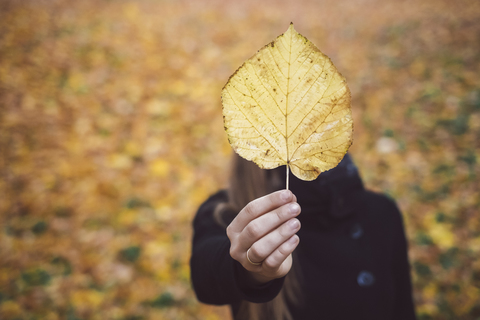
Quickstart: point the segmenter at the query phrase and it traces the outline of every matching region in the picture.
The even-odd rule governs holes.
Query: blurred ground
[[[323,1],[115,1],[2,1],[0,5],[0,319],[226,319],[227,310],[198,304],[189,284],[190,222],[198,205],[211,193],[225,184],[230,149],[223,130],[219,93],[230,75],[250,56],[287,29],[290,22],[332,59],[352,89],[355,129],[354,143],[351,152],[369,188],[385,192],[397,199],[405,217],[419,319],[480,319],[480,221],[479,217],[480,95],[480,1],[383,1],[373,0]]]

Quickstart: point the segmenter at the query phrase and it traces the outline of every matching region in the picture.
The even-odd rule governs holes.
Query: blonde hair
[[[255,199],[282,188],[280,177],[277,170],[265,170],[261,169],[252,162],[245,160],[234,153],[231,166],[228,193],[228,202],[218,204],[214,212],[216,222],[226,227],[227,221],[231,221],[234,217],[246,204]],[[266,320],[270,319],[275,320],[293,320],[292,316],[288,308],[287,303],[291,305],[298,305],[300,301],[299,297],[300,291],[298,267],[295,267],[295,257],[294,255],[292,268],[286,277],[283,287],[277,296],[269,302],[260,304],[243,301],[237,314],[234,316],[235,320]]]

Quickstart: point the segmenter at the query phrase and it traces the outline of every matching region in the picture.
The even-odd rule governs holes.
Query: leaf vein
[[[338,101],[336,101],[336,102],[329,111],[327,115],[325,116],[323,120],[313,131],[316,131],[320,125],[322,125],[330,114],[331,114],[335,106],[337,105]],[[309,112],[305,114],[305,115],[296,127],[292,132],[293,133],[303,121],[311,112],[316,104],[315,104]],[[303,145],[304,144],[306,140],[311,134],[308,137],[303,140],[295,150],[292,155],[292,157],[293,157],[299,148],[299,146]],[[319,101],[324,97],[323,96],[328,89],[332,81],[333,77],[333,75],[330,81],[330,82],[322,96],[318,101]]]
[[[310,51],[306,58],[304,60],[300,65],[297,70],[293,73],[292,77],[294,77],[301,68],[301,67],[314,51],[310,49]],[[309,69],[305,74],[308,74],[312,67],[313,67],[313,63],[310,65],[312,65]]]
[[[253,124],[250,120],[248,120],[259,134],[273,149],[273,150],[277,150],[266,137],[262,135],[262,134]],[[234,103],[242,114],[244,115],[246,119],[250,119],[248,117],[243,111],[236,103],[231,94],[230,91],[227,91],[234,102]],[[270,118],[269,120],[271,121]],[[247,88],[248,90],[248,87]]]
[[[266,86],[260,77],[257,73],[256,68],[253,66],[252,65],[255,75],[259,81],[261,85],[265,88],[265,90],[272,98],[272,99],[275,103],[278,109],[282,114],[284,117],[285,115],[278,104],[273,96],[267,88]],[[256,99],[252,97],[257,103],[262,110],[263,112],[263,108],[260,107],[260,105]],[[247,72],[251,75],[252,75],[250,71],[248,69]],[[264,93],[263,93],[259,96],[261,97]],[[265,116],[266,114],[264,110]],[[273,124],[273,121],[272,122]],[[277,129],[278,131],[278,128]]]
[[[271,49],[268,50],[271,55],[271,56],[277,67],[277,68],[283,77],[285,77],[285,76],[279,66],[276,60],[275,61],[275,56],[271,53]],[[271,72],[273,76],[274,77],[276,82],[277,82],[278,86],[283,94],[286,95],[285,91],[284,93],[280,85],[278,80],[275,77],[274,73],[272,72]],[[264,63],[270,71],[268,64]],[[266,60],[264,58],[263,61],[265,61]],[[263,55],[264,55],[263,51],[262,54]]]
[[[326,61],[325,61],[322,67],[322,71],[312,83],[308,90],[306,92],[302,97],[300,100],[290,112],[287,116],[293,112],[300,104],[300,103],[306,95],[311,89],[314,85],[318,79],[323,73],[324,67],[326,63]],[[312,105],[312,107],[308,113],[310,113],[313,109],[315,107],[316,103]],[[327,87],[324,92],[325,93],[329,86],[332,80],[331,78],[329,84]],[[319,101],[322,99],[323,99],[323,94],[322,97]],[[301,120],[303,121],[305,117]],[[293,132],[296,130],[292,131]]]

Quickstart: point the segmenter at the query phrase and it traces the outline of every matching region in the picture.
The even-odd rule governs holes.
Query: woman
[[[201,302],[218,305],[230,304],[234,319],[327,319],[406,320],[415,319],[406,242],[401,215],[394,202],[384,196],[365,190],[355,166],[347,154],[338,166],[322,174],[314,181],[302,181],[290,175],[290,191],[281,190],[285,185],[285,167],[269,170],[263,170],[238,156],[234,158],[229,189],[211,196],[199,209],[193,223],[194,233],[191,262],[191,278],[196,295]]]

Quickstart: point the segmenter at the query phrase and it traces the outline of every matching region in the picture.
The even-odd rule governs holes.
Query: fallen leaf
[[[344,78],[337,70],[329,58],[307,39],[295,31],[292,23],[288,30],[258,52],[244,63],[230,78],[222,90],[224,125],[230,144],[239,155],[265,169],[272,169],[285,164],[299,178],[305,180],[313,180],[322,172],[335,167],[341,160],[352,143],[353,125],[350,103],[350,92]]]

